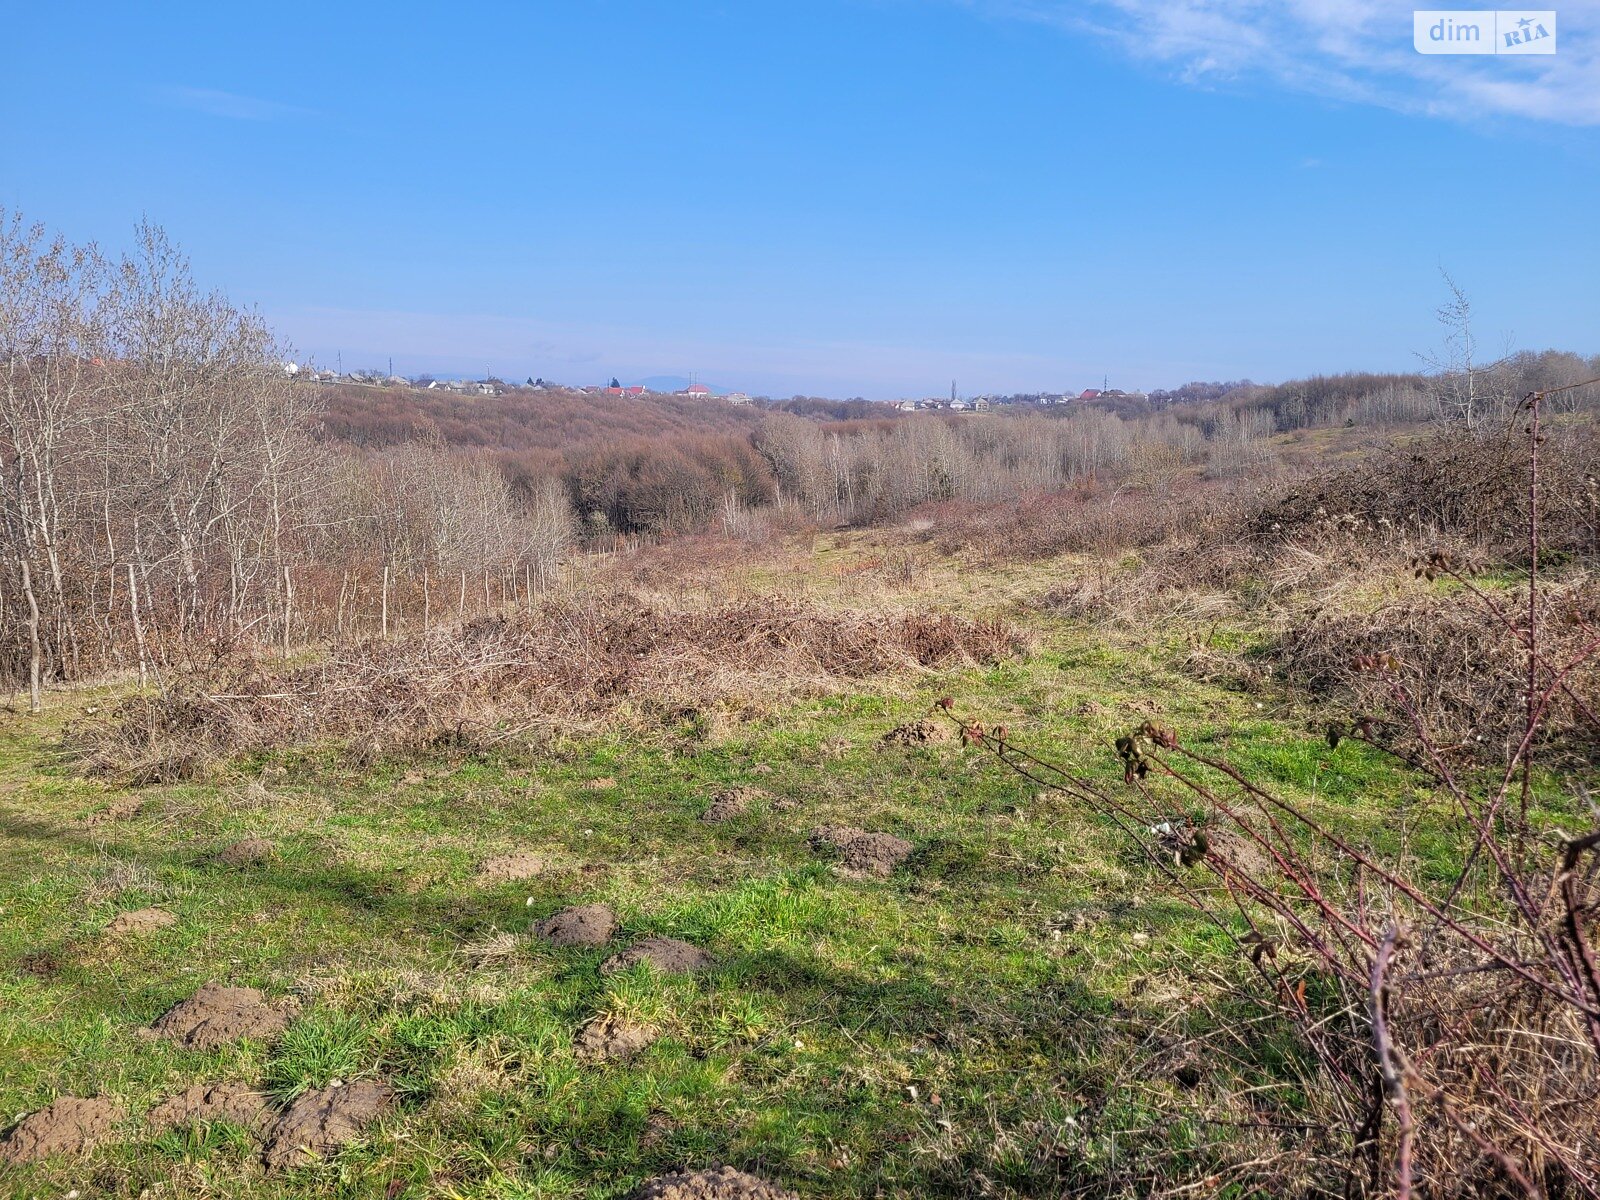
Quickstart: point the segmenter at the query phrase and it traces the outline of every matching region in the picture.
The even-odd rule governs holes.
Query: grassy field
[[[1189,667],[1196,646],[1247,653],[1258,634],[1247,621],[1166,622],[1158,631],[1106,631],[1044,615],[1027,601],[1059,578],[1059,569],[1016,568],[979,579],[946,562],[921,570],[914,590],[1001,612],[1035,632],[1034,652],[991,668],[936,673],[773,706],[754,719],[559,736],[524,750],[433,754],[357,767],[330,746],[236,761],[202,783],[125,789],[73,775],[56,750],[61,727],[109,693],[53,694],[44,717],[0,714],[0,1125],[61,1095],[111,1097],[122,1114],[111,1136],[88,1155],[0,1168],[0,1195],[161,1197],[621,1197],[642,1179],[682,1165],[731,1162],[810,1196],[1140,1194],[1151,1175],[1212,1177],[1209,1194],[1251,1194],[1229,1182],[1253,1151],[1235,1121],[1240,1091],[1255,1087],[1257,1111],[1292,1115],[1298,1100],[1269,1030],[1247,1039],[1232,1062],[1196,1060],[1188,1048],[1197,1024],[1227,1019],[1226,990],[1246,975],[1225,939],[1170,897],[1109,825],[949,740],[904,747],[882,739],[945,695],[1094,778],[1120,779],[1111,739],[1154,716],[1325,815],[1356,841],[1427,860],[1432,803],[1389,763],[1357,743],[1329,751],[1313,713],[1286,694],[1207,682]],[[253,1133],[223,1120],[158,1132],[144,1118],[153,1105],[195,1083],[242,1082],[282,1106],[312,1088],[382,1079],[395,1103],[339,1153],[268,1172]],[[148,1025],[206,981],[251,986],[299,1006],[282,1037],[194,1051],[148,1035]],[[808,842],[808,830],[829,823],[894,834],[912,843],[911,857],[888,878],[854,877]],[[552,948],[529,933],[533,923],[571,904],[607,903],[621,924],[607,948]],[[706,948],[715,964],[695,974],[599,970],[610,953],[655,933]],[[605,1061],[583,1054],[582,1030],[606,1016],[656,1035],[631,1059]],[[808,552],[815,590],[850,598],[852,549],[824,538]],[[537,855],[543,869],[520,881],[484,878],[483,862],[514,851]],[[166,928],[110,933],[118,914],[152,907],[177,917]],[[273,842],[265,861],[229,866],[217,854],[245,837]],[[747,811],[716,824],[701,819],[712,799],[744,787]]]

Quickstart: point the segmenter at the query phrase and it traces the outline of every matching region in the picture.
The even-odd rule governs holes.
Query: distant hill
[[[478,397],[415,389],[336,386],[327,389],[328,410],[320,420],[325,433],[338,440],[363,447],[384,447],[423,437],[438,437],[449,445],[513,452],[556,450],[688,436],[750,434],[764,415],[752,407],[666,395],[633,398],[565,389],[515,389],[497,397]]]

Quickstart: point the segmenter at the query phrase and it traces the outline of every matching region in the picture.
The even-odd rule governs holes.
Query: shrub
[[[1515,424],[1479,434],[1454,425],[1439,430],[1417,444],[1392,446],[1367,461],[1320,474],[1265,503],[1245,522],[1244,535],[1260,546],[1341,534],[1375,539],[1398,535],[1424,541],[1453,535],[1483,546],[1508,563],[1527,565],[1528,484],[1525,444]],[[1596,481],[1600,473],[1600,453],[1591,422],[1585,421],[1552,433],[1543,455],[1539,513],[1541,544],[1547,553],[1593,555],[1600,550],[1600,501]]]
[[[1412,715],[1397,703],[1396,685],[1437,744],[1504,761],[1525,731],[1527,671],[1523,641],[1527,628],[1527,589],[1498,596],[1480,592],[1480,603],[1464,602],[1460,594],[1407,599],[1369,613],[1324,614],[1287,632],[1273,651],[1286,676],[1322,700],[1339,703],[1347,711],[1374,718],[1401,732],[1408,729]],[[1600,672],[1578,666],[1551,698],[1538,728],[1540,746],[1570,758],[1592,761],[1600,757],[1600,730],[1591,719],[1600,708]],[[1600,582],[1584,579],[1569,585],[1539,590],[1537,618],[1545,653],[1552,662],[1565,663],[1578,654],[1600,623]]]
[[[1398,646],[1358,651],[1355,664],[1404,736],[1402,759],[1453,818],[1431,833],[1450,843],[1429,871],[1340,835],[1308,804],[1297,804],[1221,757],[1187,746],[1177,731],[1148,720],[1116,741],[1124,790],[1064,769],[974,721],[959,719],[964,741],[1115,825],[1167,889],[1233,944],[1239,966],[1190,1058],[1234,1073],[1233,1105],[1219,1114],[1188,1108],[1154,1123],[1171,1129],[1216,1119],[1256,1133],[1211,1147],[1207,1156],[1172,1157],[1161,1185],[1176,1194],[1230,1180],[1247,1193],[1451,1197],[1592,1195],[1600,1186],[1600,968],[1594,928],[1600,909],[1600,832],[1540,834],[1553,823],[1593,827],[1594,811],[1538,792],[1534,758],[1561,733],[1556,717],[1596,738],[1595,671],[1600,649],[1592,589],[1546,588],[1533,576],[1521,620],[1492,597],[1468,587],[1433,606],[1398,630],[1393,612],[1364,631]],[[1496,721],[1498,762],[1477,770],[1452,754],[1455,739],[1435,726],[1469,718]],[[1392,750],[1389,728],[1360,715],[1328,723],[1329,754],[1349,740]],[[1539,396],[1534,397],[1521,477],[1537,502]],[[1315,664],[1360,644],[1327,636],[1324,650],[1300,649]],[[1533,568],[1541,559],[1538,526],[1525,526]]]

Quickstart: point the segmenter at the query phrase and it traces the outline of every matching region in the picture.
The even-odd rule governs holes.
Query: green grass
[[[733,1161],[812,1195],[1052,1195],[1075,1187],[1135,1190],[1128,1161],[1145,1149],[1203,1164],[1214,1136],[1155,1102],[1180,1095],[1169,1075],[1137,1072],[1161,1038],[1182,1035],[1195,970],[1237,971],[1226,941],[1164,892],[1106,824],[952,744],[888,750],[878,738],[942,694],[1085,774],[1117,780],[1110,740],[1153,715],[1375,844],[1392,844],[1422,800],[1394,765],[1354,744],[1330,752],[1307,714],[1283,698],[1245,696],[1183,674],[1181,634],[1147,644],[1049,622],[1030,661],[923,680],[914,699],[848,694],[792,705],[720,737],[703,730],[558,739],[535,752],[394,762],[359,771],[326,750],[258,756],[211,783],[122,791],[69,775],[53,759],[53,735],[81,698],[63,698],[46,718],[0,717],[0,1111],[17,1115],[62,1094],[115,1096],[130,1114],[115,1139],[83,1162],[54,1161],[0,1175],[0,1195],[276,1197],[618,1197],[643,1178],[683,1164]],[[264,1176],[248,1135],[226,1127],[150,1136],[138,1118],[158,1100],[196,1081],[247,1080],[282,1102],[310,1088],[365,1077],[386,1078],[400,1095],[396,1112],[329,1162]],[[278,1043],[184,1052],[139,1031],[210,978],[299,997],[302,1011]],[[624,924],[618,943],[658,932],[708,947],[718,965],[697,977],[600,973],[603,950],[552,950],[524,935],[531,922],[570,903],[608,902]],[[827,822],[898,833],[917,846],[911,867],[886,881],[845,879],[809,850],[805,832]],[[660,1040],[627,1064],[585,1064],[573,1051],[576,1031],[607,1011],[659,1029]],[[714,827],[697,820],[711,794],[731,784],[755,785],[783,803]],[[538,879],[489,886],[474,878],[481,858],[511,849],[534,849],[551,863]],[[176,927],[116,941],[102,933],[115,913],[155,903],[179,915]],[[223,868],[211,855],[239,837],[274,838],[279,855],[261,867]],[[1253,1071],[1272,1079],[1290,1050],[1264,1041]],[[1208,1072],[1193,1096],[1233,1084]]]

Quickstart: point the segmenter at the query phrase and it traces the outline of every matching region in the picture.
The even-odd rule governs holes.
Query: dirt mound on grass
[[[247,1130],[259,1137],[265,1137],[272,1126],[273,1119],[265,1096],[243,1083],[197,1084],[163,1101],[149,1111],[146,1120],[153,1131],[185,1128],[222,1119]]]
[[[24,953],[16,961],[16,968],[23,973],[36,978],[47,980],[52,979],[59,974],[63,966],[61,956],[50,950],[41,949]]]
[[[796,1194],[760,1178],[727,1166],[692,1171],[681,1169],[647,1181],[630,1193],[628,1200],[800,1200]]]
[[[387,1111],[393,1099],[393,1089],[381,1082],[367,1080],[305,1092],[295,1100],[280,1119],[262,1156],[269,1170],[283,1169],[305,1161],[307,1155],[323,1157],[358,1139],[367,1126]]]
[[[646,938],[607,959],[600,968],[604,974],[627,969],[640,963],[649,963],[655,970],[665,973],[690,973],[708,968],[715,962],[708,952],[687,942],[668,937],[654,936]]]
[[[216,855],[216,861],[223,865],[236,867],[261,865],[270,861],[276,855],[276,845],[269,839],[258,837],[245,838],[225,848]]]
[[[657,1031],[630,1023],[611,1014],[604,1014],[591,1021],[580,1031],[575,1040],[575,1049],[578,1057],[586,1061],[625,1060],[642,1051],[656,1040]]]
[[[819,851],[830,850],[838,854],[842,869],[848,874],[859,876],[887,877],[912,854],[912,844],[892,835],[846,826],[821,826],[811,831],[809,838],[812,848]]]
[[[925,718],[896,727],[884,734],[881,740],[883,744],[893,746],[911,746],[942,743],[952,741],[956,733],[948,722]]]
[[[746,813],[758,801],[764,798],[766,794],[759,789],[745,786],[736,786],[724,790],[716,794],[700,819],[708,823],[720,823]]]
[[[156,1033],[191,1049],[210,1049],[246,1037],[265,1042],[273,1040],[287,1027],[296,1008],[292,1000],[268,1003],[262,992],[249,987],[228,987],[212,982],[203,986],[190,998],[177,1004],[149,1027]]]
[[[115,936],[146,933],[175,925],[178,919],[175,914],[161,908],[148,908],[124,912],[115,917],[107,926],[106,933]]]
[[[21,1120],[0,1145],[0,1162],[18,1164],[35,1162],[45,1157],[58,1154],[75,1155],[83,1154],[105,1138],[122,1115],[122,1110],[115,1102],[100,1098],[69,1097],[61,1098]]]
[[[533,933],[553,947],[582,946],[602,946],[611,939],[618,927],[617,918],[610,908],[600,903],[564,909],[533,925]]]
[[[480,882],[489,884],[522,880],[535,877],[544,871],[546,864],[542,858],[532,853],[518,852],[491,857],[482,861],[477,877]]]

